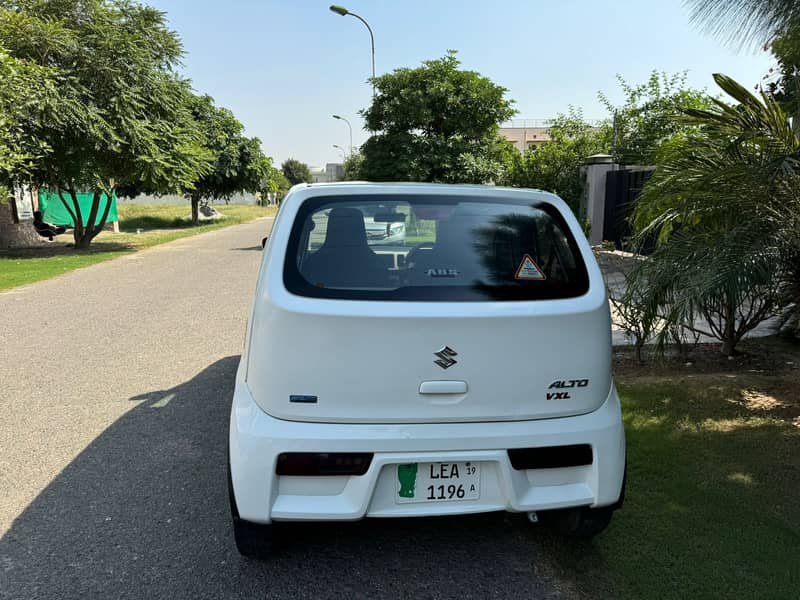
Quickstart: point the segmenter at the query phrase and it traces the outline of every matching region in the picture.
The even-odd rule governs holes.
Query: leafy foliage
[[[124,184],[175,192],[191,189],[198,177],[209,170],[209,154],[203,149],[187,103],[192,94],[188,83],[174,72],[183,51],[178,36],[167,27],[163,13],[129,0],[0,0],[0,37],[11,58],[49,70],[58,80],[58,105],[18,122],[24,137],[36,141],[47,153],[31,164],[26,175],[32,183],[58,191],[76,223],[74,231],[76,247],[87,247],[103,226],[109,210],[101,211],[100,200],[103,193],[111,194],[115,185]],[[92,190],[95,196],[89,217],[84,218],[77,202],[77,191]]]
[[[261,190],[262,196],[267,193],[276,194],[276,198],[280,199],[287,193],[291,186],[291,184],[284,174],[282,170],[274,167],[270,166],[268,173],[262,183],[262,188]]]
[[[765,77],[766,83],[765,87],[789,114],[795,117],[794,127],[796,132],[800,126],[800,97],[800,25],[796,25],[774,39],[770,45],[777,62],[777,70],[771,69],[769,74]]]
[[[800,23],[800,2],[796,0],[689,0],[686,2],[692,6],[691,15],[692,21],[717,37],[735,46],[757,46],[763,44],[784,33],[790,28]]]
[[[632,85],[619,78],[626,100],[621,108],[616,108],[604,93],[598,95],[612,118],[593,123],[588,122],[580,110],[573,108],[556,118],[549,130],[551,141],[528,149],[522,154],[512,153],[504,182],[509,185],[542,189],[559,194],[576,213],[585,188],[581,168],[587,157],[594,154],[614,152],[616,161],[628,164],[654,164],[659,153],[693,126],[675,118],[684,108],[709,108],[711,100],[705,93],[687,88],[685,73],[671,76],[654,72],[645,84]]]
[[[363,154],[359,151],[355,151],[347,156],[344,161],[343,168],[343,174],[340,180],[345,181],[353,181],[365,179],[361,172],[363,161]]]
[[[32,161],[45,155],[49,148],[31,135],[24,126],[25,122],[47,113],[50,119],[66,118],[67,116],[54,110],[57,104],[57,86],[59,82],[54,70],[12,57],[0,46],[0,131],[0,183],[11,184],[16,180],[25,179],[32,165]]]
[[[585,120],[581,111],[571,107],[568,113],[560,115],[555,119],[549,130],[551,141],[528,149],[523,153],[516,152],[511,158],[507,175],[504,181],[507,185],[541,189],[555,193],[567,202],[576,213],[585,185],[580,169],[586,158],[594,154],[608,152],[610,143],[610,127],[607,122],[592,124]]]
[[[281,168],[284,175],[291,185],[295,185],[299,183],[308,183],[312,182],[312,178],[310,170],[307,164],[293,158],[289,158],[282,163]]]
[[[192,115],[202,135],[202,145],[212,157],[211,170],[203,175],[194,183],[190,195],[192,203],[192,223],[198,224],[198,202],[202,199],[229,199],[233,194],[246,191],[258,192],[271,171],[271,161],[262,153],[260,140],[256,138],[248,138],[243,135],[244,127],[230,110],[215,106],[212,98],[206,95],[193,97],[189,103]]]
[[[425,61],[420,67],[397,69],[392,73],[377,77],[372,81],[377,92],[370,107],[363,112],[367,129],[374,133],[362,147],[363,161],[359,170],[364,178],[377,181],[482,182],[501,179],[504,169],[504,158],[507,151],[503,142],[498,140],[498,124],[514,115],[511,101],[504,97],[507,90],[476,72],[461,70],[454,51],[440,59]]]
[[[687,74],[683,73],[670,75],[653,71],[647,82],[637,85],[629,84],[622,76],[617,77],[625,96],[625,101],[622,107],[616,107],[604,93],[599,94],[600,100],[612,117],[614,126],[612,145],[612,152],[616,162],[629,165],[655,165],[657,155],[661,146],[673,136],[686,129],[688,124],[676,118],[685,109],[700,109],[710,107],[711,98],[704,92],[687,87]]]
[[[712,109],[686,109],[684,123],[698,128],[686,134],[682,143],[673,144],[646,185],[633,217],[640,241],[654,234],[660,242],[654,254],[633,271],[632,293],[645,295],[638,300],[645,305],[644,315],[663,343],[672,325],[682,325],[723,341],[722,352],[731,355],[742,336],[779,310],[784,310],[788,320],[798,321],[797,291],[800,278],[800,142],[792,131],[789,119],[776,100],[767,94],[757,97],[727,76],[715,75],[716,82],[737,104],[714,100]]]
[[[754,48],[763,44],[764,50],[771,49],[777,63],[777,68],[771,68],[765,76],[764,88],[777,99],[787,113],[794,117],[794,128],[796,133],[800,132],[800,0],[690,0],[693,21],[717,37],[734,46]]]

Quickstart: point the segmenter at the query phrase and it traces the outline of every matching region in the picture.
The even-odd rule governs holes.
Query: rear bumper
[[[625,443],[618,397],[614,388],[601,408],[587,415],[534,421],[478,423],[412,424],[331,424],[282,421],[266,414],[255,404],[239,369],[230,422],[230,463],[234,497],[241,519],[264,524],[276,520],[355,520],[367,517],[427,516],[497,511],[525,512],[580,506],[606,506],[615,504],[620,497],[625,464]],[[396,503],[396,465],[406,462],[472,461],[481,463],[480,499],[472,501],[447,501],[432,503]],[[361,476],[289,477],[275,475],[278,454],[285,452],[371,452],[375,454],[367,473]],[[575,467],[528,470],[513,470],[506,449],[590,443],[593,454],[593,464]]]

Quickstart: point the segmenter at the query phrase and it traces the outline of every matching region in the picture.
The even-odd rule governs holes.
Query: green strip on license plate
[[[396,503],[474,500],[480,497],[480,463],[471,461],[460,462],[411,463],[397,464],[397,474]]]

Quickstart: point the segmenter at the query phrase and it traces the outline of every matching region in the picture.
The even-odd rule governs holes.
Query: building
[[[331,179],[328,180],[332,181],[339,181],[344,174],[344,165],[341,163],[326,163],[326,172]]]
[[[513,143],[520,152],[524,152],[525,150],[550,141],[549,129],[553,121],[546,119],[516,119],[502,124],[499,130],[501,137]]]
[[[342,163],[326,163],[325,167],[309,167],[312,179],[312,183],[324,183],[337,181],[344,175],[344,167]]]

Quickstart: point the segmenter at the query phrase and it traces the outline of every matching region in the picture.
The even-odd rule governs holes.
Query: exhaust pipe
[[[532,511],[527,513],[527,517],[530,523],[538,523],[539,521],[537,513],[534,511]]]

